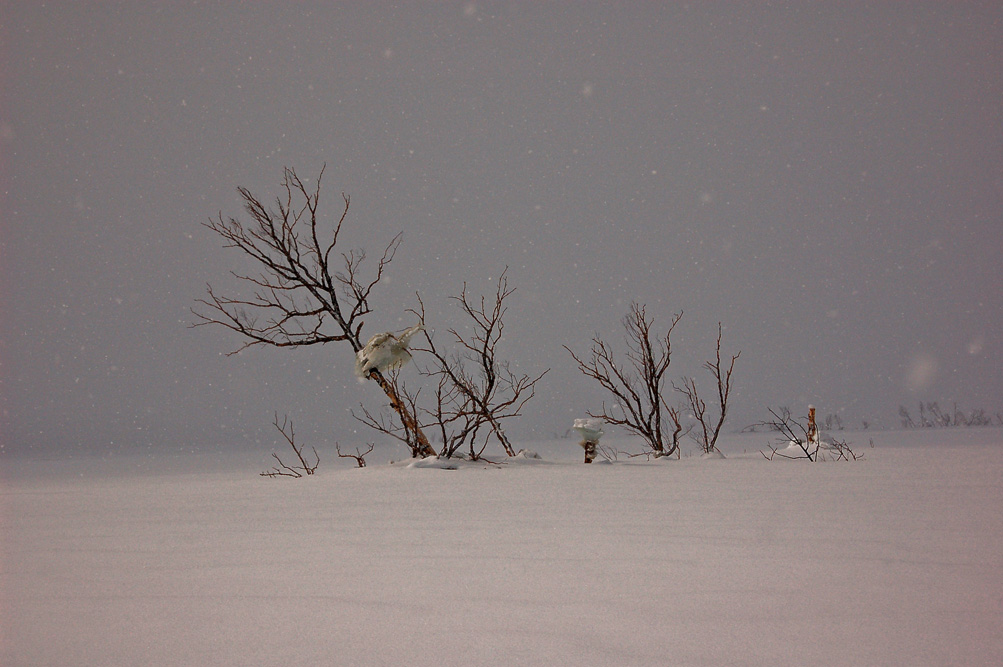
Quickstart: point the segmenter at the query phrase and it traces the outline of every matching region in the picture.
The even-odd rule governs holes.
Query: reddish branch
[[[406,420],[401,418],[402,413],[410,416],[421,414],[416,403],[421,390],[412,393],[401,379],[397,370],[389,371],[383,379],[389,386],[395,400],[402,406],[401,410],[394,410],[389,414],[382,412],[374,415],[365,405],[360,405],[360,414],[352,413],[353,417],[367,426],[399,441],[408,447],[412,457],[416,458],[435,455],[436,453],[427,440],[423,440],[422,426],[414,416]]]
[[[711,374],[715,381],[717,389],[719,412],[716,422],[708,415],[706,401],[700,398],[697,389],[695,379],[691,377],[684,378],[682,387],[675,388],[684,395],[698,427],[695,434],[690,433],[700,446],[703,452],[709,453],[715,450],[718,437],[727,415],[728,403],[731,391],[731,379],[735,363],[742,352],[733,355],[727,368],[722,367],[721,356],[722,326],[719,322],[717,335],[715,360],[705,362],[704,366]]]
[[[373,451],[376,443],[369,443],[366,451],[362,452],[357,446],[355,454],[347,453],[342,453],[340,446],[337,442],[336,447],[337,455],[341,458],[350,458],[355,460],[359,468],[367,467],[364,457]]]

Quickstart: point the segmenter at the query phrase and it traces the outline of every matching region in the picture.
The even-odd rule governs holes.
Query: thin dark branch
[[[368,443],[368,447],[364,453],[357,446],[355,454],[347,453],[348,454],[342,453],[339,443],[335,443],[337,455],[341,458],[350,458],[355,460],[357,464],[357,467],[362,468],[367,466],[364,457],[373,451],[376,443]]]
[[[303,453],[303,446],[297,445],[292,421],[285,415],[280,425],[276,412],[272,423],[287,443],[291,447],[300,463],[299,466],[285,464],[276,452],[271,454],[278,464],[270,470],[260,473],[260,475],[270,477],[287,476],[297,478],[307,475],[313,475],[319,465],[320,459],[316,449],[312,447],[314,458],[313,464],[309,463]]]
[[[788,408],[783,407],[778,411],[768,407],[772,419],[757,424],[779,433],[776,440],[778,446],[767,445],[771,451],[770,455],[762,454],[770,460],[776,457],[791,459],[806,459],[813,462],[821,461],[827,458],[838,461],[860,460],[864,456],[856,454],[848,442],[833,439],[824,443],[817,436],[813,436],[810,427],[792,416]],[[793,455],[782,451],[796,445],[799,452]]]
[[[682,387],[676,386],[676,390],[683,394],[696,422],[696,433],[691,435],[705,453],[713,452],[716,448],[716,444],[727,415],[732,387],[732,376],[735,364],[740,356],[741,352],[732,356],[727,368],[722,365],[721,356],[722,326],[719,322],[714,360],[705,362],[704,366],[710,373],[715,382],[718,401],[718,416],[715,422],[708,413],[706,401],[699,396],[695,379],[691,377],[683,379]]]

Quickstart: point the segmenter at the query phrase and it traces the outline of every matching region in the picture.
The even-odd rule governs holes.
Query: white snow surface
[[[255,473],[270,466],[267,453],[53,461],[0,459],[0,666],[38,665],[756,665],[999,665],[1003,654],[1003,431],[993,429],[848,434],[864,461],[851,462],[766,461],[759,453],[770,436],[759,434],[725,437],[726,459],[624,460],[605,465],[583,465],[573,440],[523,443],[530,452],[499,465],[389,465],[390,449],[370,454],[368,468],[353,468],[324,449],[317,475],[300,479],[265,479]]]

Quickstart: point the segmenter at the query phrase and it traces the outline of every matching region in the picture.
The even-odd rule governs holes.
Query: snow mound
[[[498,461],[501,465],[531,466],[548,464],[551,462],[543,458],[539,453],[534,450],[524,448],[519,450],[515,456],[509,457],[505,457]]]
[[[452,459],[436,456],[432,456],[424,458],[416,459],[407,465],[407,469],[429,469],[458,470],[459,459]]]

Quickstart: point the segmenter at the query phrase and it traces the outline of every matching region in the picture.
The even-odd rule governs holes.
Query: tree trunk
[[[376,382],[389,398],[391,407],[398,413],[405,428],[408,432],[413,433],[417,441],[416,452],[422,456],[435,456],[436,452],[431,446],[416,419],[410,412],[399,397],[392,384],[387,380],[378,369],[371,369],[367,376]]]

